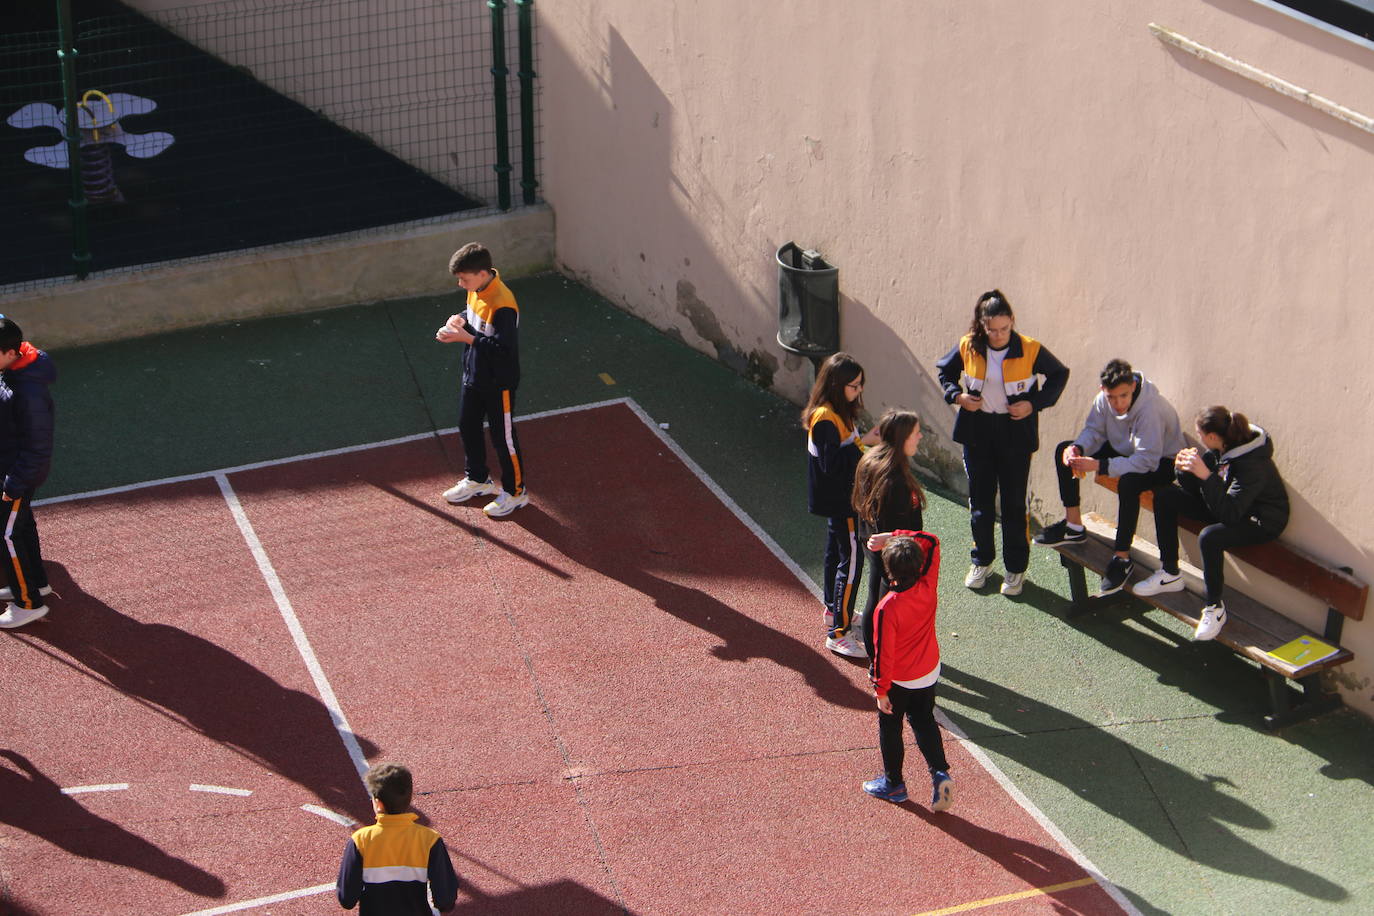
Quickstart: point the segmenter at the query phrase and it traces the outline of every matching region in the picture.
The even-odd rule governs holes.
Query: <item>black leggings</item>
[[[1202,560],[1207,603],[1213,605],[1222,602],[1224,583],[1224,553],[1231,548],[1273,541],[1277,537],[1248,522],[1232,525],[1220,523],[1200,496],[1176,486],[1156,490],[1154,514],[1162,567],[1171,574],[1179,571],[1179,550],[1176,519],[1181,516],[1209,524],[1200,531],[1198,541]]]
[[[935,701],[935,685],[914,689],[893,684],[887,694],[893,708],[890,714],[879,712],[878,718],[880,747],[885,773],[891,783],[902,783],[905,748],[902,732],[903,717],[909,721],[919,748],[931,773],[948,770],[940,729],[934,717]]]

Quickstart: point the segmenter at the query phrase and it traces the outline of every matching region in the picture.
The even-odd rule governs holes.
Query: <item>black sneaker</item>
[[[1064,544],[1084,542],[1087,538],[1086,530],[1081,528],[1077,530],[1071,529],[1066,520],[1062,520],[1043,529],[1034,539],[1034,543],[1041,546],[1052,547]]]
[[[1133,561],[1128,558],[1114,557],[1109,562],[1106,572],[1101,579],[1098,597],[1104,597],[1120,591],[1128,580],[1133,570]]]

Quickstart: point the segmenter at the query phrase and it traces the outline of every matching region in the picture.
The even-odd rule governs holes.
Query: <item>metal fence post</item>
[[[536,176],[535,157],[534,96],[533,81],[537,74],[534,69],[532,42],[532,19],[531,10],[534,0],[515,0],[518,16],[519,46],[519,64],[522,159],[522,177],[520,182],[523,193],[523,202],[528,205],[536,202],[536,190],[538,183]]]
[[[496,163],[494,167],[498,177],[498,198],[499,208],[504,211],[511,209],[511,200],[509,147],[506,80],[508,69],[506,65],[504,23],[503,12],[507,0],[488,0],[487,4],[491,11],[493,64],[491,70],[494,81],[494,100],[496,135]]]
[[[88,276],[91,258],[88,248],[88,204],[84,190],[80,151],[81,135],[77,115],[75,61],[77,52],[74,46],[71,7],[71,0],[58,0],[59,46],[57,53],[61,67],[65,114],[65,129],[71,187],[69,203],[72,217],[72,260],[77,280],[83,280]]]

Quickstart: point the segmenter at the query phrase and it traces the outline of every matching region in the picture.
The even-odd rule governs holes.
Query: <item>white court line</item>
[[[118,791],[127,790],[131,787],[129,783],[114,783],[112,784],[102,784],[78,786],[64,788],[60,790],[63,795],[72,795],[88,793]]]
[[[215,479],[274,599],[299,653],[310,674],[322,701],[361,779],[369,765],[341,708],[338,700],[298,619],[275,570],[227,478],[222,474],[216,474]]]
[[[34,507],[125,493],[178,483],[201,480],[293,463],[315,460],[414,442],[458,433],[457,426],[443,429],[360,445],[343,447],[213,470],[169,477],[148,481],[42,499],[31,503]],[[620,398],[517,416],[516,423],[590,410],[622,403],[633,404],[628,398]]]
[[[199,910],[184,916],[214,916],[241,911],[258,907],[325,893],[334,890],[336,885],[332,883],[319,885],[294,891],[288,892],[208,909]]]
[[[341,814],[320,806],[312,804],[304,804],[299,807],[303,810],[335,822],[345,827],[351,827],[357,825],[358,822],[346,815]]]
[[[197,792],[214,793],[245,797],[253,795],[252,790],[213,785],[195,784],[189,785],[189,791]]]
[[[624,397],[526,415],[518,419],[525,421],[625,404],[726,507],[817,598],[821,597],[820,589],[797,563],[735,503],[675,441],[668,437],[633,399]],[[1129,916],[1142,916],[1130,902],[1035,804],[1020,791],[983,750],[973,743],[940,712],[941,722],[960,742],[994,779],[1103,889]],[[446,429],[360,445],[247,464],[229,468],[74,494],[36,501],[36,506],[116,494],[175,483],[212,478],[220,479],[222,492],[229,486],[225,475],[297,462],[312,460],[418,441],[457,432],[456,426]],[[341,733],[360,772],[365,772],[366,763],[345,721]],[[268,561],[255,535],[251,535],[250,546],[255,544],[260,567]],[[245,526],[247,521],[235,496],[231,504]],[[187,915],[200,916],[232,911],[227,908]],[[281,602],[286,600],[277,579],[273,597],[281,593]],[[320,670],[318,685],[322,680],[332,699],[333,693]],[[305,638],[296,620],[293,638],[299,631],[301,642]],[[295,619],[293,610],[288,616],[288,628]],[[338,707],[336,699],[330,711],[333,717]],[[249,539],[252,529],[249,525],[244,537]],[[316,660],[312,675],[319,668]]]

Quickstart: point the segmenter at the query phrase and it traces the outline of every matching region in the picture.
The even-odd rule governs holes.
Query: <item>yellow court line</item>
[[[616,384],[615,380],[607,373],[603,372],[598,374],[598,378],[605,384],[609,386]]]
[[[1090,877],[1055,885],[980,900],[942,909],[927,911],[915,916],[946,916],[946,914],[954,914],[1035,896],[1052,894],[1061,891],[1085,886],[1095,883],[1095,879]]]

